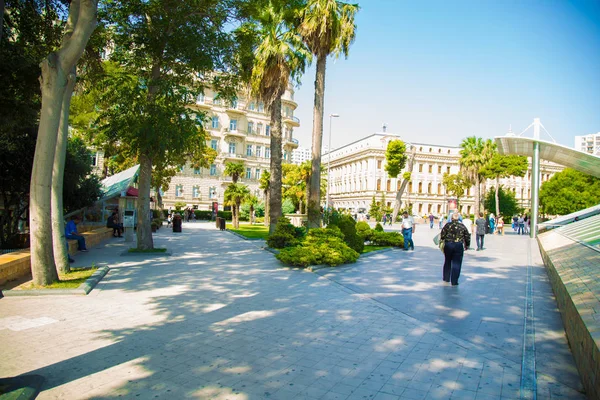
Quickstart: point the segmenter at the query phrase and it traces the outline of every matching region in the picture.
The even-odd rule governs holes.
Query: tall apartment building
[[[600,132],[595,134],[591,134],[583,136],[575,136],[575,144],[574,148],[580,151],[595,155],[600,156]]]
[[[292,163],[297,164],[301,164],[306,161],[312,159],[311,150],[310,148],[300,147],[298,147],[292,151]]]
[[[389,133],[377,133],[331,151],[331,197],[334,207],[359,212],[368,212],[374,195],[378,203],[385,195],[385,204],[391,207],[395,199],[396,190],[401,183],[401,179],[389,177],[385,169],[385,152],[389,141],[403,138]],[[415,214],[423,215],[430,213],[439,214],[446,213],[448,200],[451,196],[446,193],[442,181],[444,173],[454,174],[459,172],[459,147],[455,147],[421,143],[411,143],[416,147],[416,151],[411,180],[403,197],[409,204]],[[516,177],[501,179],[499,184],[514,191],[516,198],[522,208],[529,208],[531,193],[531,159],[527,176],[522,178]],[[472,214],[474,203],[474,188],[470,188],[460,200],[461,212]],[[553,163],[543,161],[541,165],[541,181],[546,181],[555,173],[561,171],[563,167]],[[496,184],[493,180],[485,183],[486,190],[490,189]],[[323,160],[328,160],[329,154],[323,154]]]
[[[259,178],[263,172],[269,170],[271,153],[270,142],[270,116],[264,104],[254,99],[240,96],[235,102],[227,103],[217,97],[215,92],[207,89],[204,94],[199,96],[192,108],[203,112],[208,116],[205,128],[209,136],[207,144],[218,152],[217,158],[209,168],[193,168],[187,163],[172,180],[168,190],[162,194],[164,207],[172,206],[177,202],[182,202],[196,209],[209,210],[212,203],[216,201],[222,210],[225,189],[231,182],[231,177],[223,175],[226,162],[244,162],[245,172],[238,181],[248,186],[251,192],[261,198],[261,191],[259,187]],[[282,99],[283,161],[292,162],[292,151],[298,147],[298,141],[293,136],[293,129],[301,124],[294,114],[297,104],[294,100],[294,90],[290,87],[285,93]]]

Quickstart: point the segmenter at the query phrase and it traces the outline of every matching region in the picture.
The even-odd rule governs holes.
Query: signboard
[[[126,210],[124,211],[123,222],[123,226],[129,228],[133,228],[135,223],[135,210]]]
[[[448,199],[448,210],[456,210],[457,208],[457,199]]]
[[[218,202],[212,202],[212,210],[214,214],[215,212],[215,215],[218,211]]]

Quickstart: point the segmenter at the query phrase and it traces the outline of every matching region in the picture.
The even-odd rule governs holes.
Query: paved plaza
[[[39,399],[183,399],[187,398],[208,399],[519,399],[523,355],[535,356],[538,399],[585,399],[551,290],[534,240],[512,234],[486,237],[486,251],[466,253],[459,287],[444,286],[441,279],[442,255],[431,240],[440,230],[417,225],[414,252],[389,251],[366,256],[355,264],[311,272],[283,267],[260,241],[245,241],[208,223],[186,223],[180,235],[163,227],[155,237],[155,246],[167,246],[173,255],[120,256],[127,244],[117,239],[77,256],[77,265],[108,265],[112,270],[88,296],[6,297],[0,300],[0,343],[2,348],[1,377],[35,373],[47,378]],[[535,334],[535,349],[524,345],[524,315],[528,266],[532,273]]]

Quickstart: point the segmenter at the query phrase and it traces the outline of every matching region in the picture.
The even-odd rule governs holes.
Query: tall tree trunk
[[[34,283],[41,285],[47,285],[58,279],[54,258],[52,242],[52,226],[49,214],[51,207],[51,198],[52,176],[57,137],[64,95],[67,83],[67,73],[75,67],[77,61],[81,56],[96,24],[97,0],[71,0],[68,19],[63,40],[58,51],[50,54],[41,64],[42,75],[40,81],[42,96],[42,105],[35,151],[30,188],[30,236],[31,244],[30,248],[32,272]]]
[[[480,211],[480,179],[479,174],[476,174],[475,179],[476,180],[475,185],[475,196],[474,215],[478,216]]]
[[[402,196],[407,186],[411,179],[412,178],[406,179],[403,176],[402,180],[401,185],[396,194],[392,216],[392,221],[396,221],[397,216],[402,206]],[[416,147],[411,145],[412,149],[411,155],[408,160],[406,171],[412,173],[416,152]]]
[[[322,138],[323,134],[324,97],[325,85],[326,61],[326,55],[320,55],[317,60],[315,83],[315,90],[313,116],[312,149],[311,175],[310,179],[309,196],[307,203],[308,213],[308,228],[317,228],[321,226],[321,220],[320,203],[321,195],[320,191],[321,169]],[[331,153],[331,148],[327,150]]]
[[[276,100],[271,105],[270,111],[271,115],[271,132],[270,143],[271,149],[270,172],[269,217],[269,232],[273,233],[278,220],[282,214],[282,126],[281,103],[281,96],[277,96]]]
[[[149,217],[150,213],[150,196],[152,165],[152,159],[146,154],[142,153],[139,157],[140,162],[139,183],[139,187],[137,203],[137,249],[144,250],[153,249],[153,241]]]
[[[264,224],[265,226],[269,226],[270,216],[270,195],[269,197],[270,188],[265,191],[265,205]]]
[[[495,197],[495,203],[496,207],[495,208],[496,213],[496,217],[497,219],[500,213],[499,210],[500,209],[499,204],[499,176],[496,177]]]
[[[52,227],[52,238],[54,257],[58,270],[65,273],[70,271],[70,267],[65,232],[63,198],[63,192],[64,170],[68,139],[68,121],[71,99],[76,80],[76,70],[74,67],[68,77],[67,85],[63,96],[62,109],[59,126],[52,175],[51,209]]]
[[[3,22],[5,7],[5,2],[4,0],[0,0],[0,40],[2,40],[3,32]]]
[[[160,187],[158,187],[155,189],[156,193],[156,198],[158,207],[161,211],[163,208],[163,204],[162,197],[160,193]]]

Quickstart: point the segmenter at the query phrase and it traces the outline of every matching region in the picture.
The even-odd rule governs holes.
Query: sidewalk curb
[[[255,241],[259,240],[263,240],[265,239],[259,238],[248,238],[236,232],[234,232],[228,229],[224,230],[244,240]]]
[[[130,256],[171,256],[172,252],[167,249],[167,251],[163,252],[129,252],[129,249],[125,250],[125,251],[120,253],[119,255],[123,257]]]
[[[107,266],[101,267],[76,289],[51,289],[29,290],[7,290],[2,292],[5,297],[34,296],[72,295],[86,295],[90,293],[101,280],[111,269]]]

